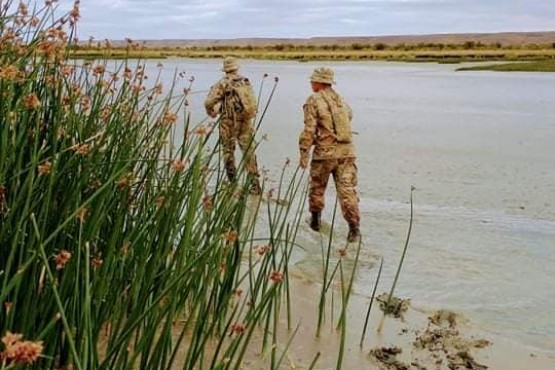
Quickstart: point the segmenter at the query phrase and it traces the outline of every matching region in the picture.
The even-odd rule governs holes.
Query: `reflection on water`
[[[454,66],[426,64],[364,63],[331,64],[336,73],[337,88],[350,102],[354,110],[358,160],[364,248],[356,290],[364,294],[370,293],[376,272],[375,263],[381,255],[386,260],[382,290],[389,288],[405,238],[408,224],[410,186],[415,185],[415,221],[410,247],[398,287],[398,294],[411,297],[413,305],[423,308],[448,308],[465,314],[481,327],[527,344],[555,351],[555,318],[552,314],[555,298],[555,164],[555,74],[527,73],[454,72]],[[259,163],[269,169],[271,178],[276,180],[287,157],[297,161],[297,137],[302,125],[301,106],[310,92],[308,78],[316,63],[244,61],[242,70],[258,87],[264,73],[269,73],[265,87],[271,86],[274,76],[279,76],[280,83],[259,134],[269,136],[259,149]],[[205,90],[220,77],[220,61],[176,60],[165,60],[162,80],[170,80],[176,69],[196,78],[189,101],[194,121],[206,119],[202,106]],[[320,268],[318,237],[304,227],[298,241],[306,247],[300,265],[308,273]],[[343,238],[347,230],[342,219],[337,226],[337,241]],[[327,203],[333,205],[334,193],[330,188]],[[151,61],[148,68],[154,75],[157,61]],[[327,207],[325,218],[331,220],[332,206]]]

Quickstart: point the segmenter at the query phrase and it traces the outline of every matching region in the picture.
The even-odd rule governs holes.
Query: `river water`
[[[268,95],[275,76],[280,77],[277,89],[257,137],[267,136],[258,151],[259,164],[269,170],[270,178],[277,179],[286,158],[298,161],[297,139],[302,126],[302,105],[310,93],[309,76],[315,66],[328,65],[335,70],[338,91],[350,102],[354,112],[353,128],[356,132],[363,239],[362,263],[355,286],[357,293],[370,294],[376,275],[376,261],[381,257],[385,259],[384,274],[379,291],[388,291],[405,241],[410,211],[409,203],[410,187],[414,185],[414,223],[409,249],[395,295],[411,298],[413,306],[424,310],[443,308],[461,313],[483,329],[531,347],[555,353],[555,73],[455,72],[457,65],[389,63],[315,63],[243,61],[241,72],[250,77],[257,88],[267,72],[263,97]],[[193,92],[189,100],[193,121],[206,119],[201,103],[209,86],[221,76],[221,60],[163,60],[162,81],[172,80],[175,71],[185,71],[187,76],[180,84],[184,86],[188,77],[194,76]],[[304,227],[298,239],[310,252],[300,264],[309,275],[320,263],[319,257],[309,256],[320,251],[313,233]],[[328,191],[325,219],[330,221],[335,195],[332,185]],[[151,78],[158,72],[157,61],[149,61],[146,66]],[[347,227],[341,218],[337,224],[338,237],[343,239]]]

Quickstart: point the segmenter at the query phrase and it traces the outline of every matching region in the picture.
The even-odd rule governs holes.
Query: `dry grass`
[[[541,49],[524,47],[516,49],[464,49],[461,44],[460,49],[446,49],[442,50],[428,49],[398,50],[391,48],[384,50],[367,49],[357,50],[351,49],[327,50],[323,47],[319,48],[296,48],[292,50],[276,50],[272,48],[261,47],[245,48],[219,48],[215,50],[209,47],[205,48],[153,48],[135,45],[131,47],[81,47],[71,53],[74,58],[93,59],[118,59],[125,58],[162,59],[170,57],[197,58],[220,58],[230,55],[245,59],[290,60],[306,61],[317,60],[359,61],[368,60],[403,61],[412,62],[454,62],[477,61],[529,61],[555,59],[555,49],[546,47]]]

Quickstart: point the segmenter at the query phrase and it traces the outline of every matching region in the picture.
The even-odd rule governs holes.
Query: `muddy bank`
[[[353,295],[347,317],[348,330],[346,337],[345,353],[342,369],[358,369],[401,370],[408,369],[449,370],[482,369],[515,370],[529,369],[540,370],[552,370],[555,366],[555,358],[481,331],[455,312],[446,311],[424,312],[413,307],[404,299],[403,319],[387,316],[381,333],[376,332],[383,313],[376,304],[371,314],[363,347],[359,346],[369,298]],[[286,343],[297,329],[285,355],[286,360],[280,368],[285,369],[308,369],[317,356],[315,369],[335,369],[339,366],[336,361],[340,346],[340,333],[336,329],[339,312],[339,298],[335,297],[334,313],[329,306],[326,312],[326,323],[320,337],[316,338],[316,325],[320,285],[300,279],[292,279],[292,329],[288,331],[285,316],[282,322],[282,330],[279,334],[281,341],[274,346],[280,351],[286,350]],[[267,369],[266,364],[271,350],[263,351],[254,348],[244,365],[244,369]]]

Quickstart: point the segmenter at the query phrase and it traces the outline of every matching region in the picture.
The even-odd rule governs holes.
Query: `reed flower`
[[[269,245],[259,245],[255,247],[254,247],[253,251],[260,256],[262,256],[269,252],[271,249]]]
[[[90,145],[88,144],[81,144],[83,145],[78,145],[74,146],[74,148],[75,154],[82,155],[84,156],[89,154],[91,151]]]
[[[125,67],[123,75],[124,79],[129,80],[132,78],[132,70],[130,68],[126,67]]]
[[[127,255],[129,251],[131,246],[131,242],[129,241],[125,241],[122,246],[122,248],[121,248],[124,255]]]
[[[4,363],[11,365],[29,365],[36,361],[41,355],[43,348],[42,342],[23,341],[23,334],[15,334],[7,331],[2,340],[3,345],[4,343],[4,351],[0,353],[0,357]]]
[[[91,102],[89,97],[87,96],[83,96],[81,99],[80,104],[83,111],[86,111],[90,110],[91,106]]]
[[[76,84],[72,84],[71,90],[72,94],[75,98],[77,98],[81,97],[82,93],[82,87]]]
[[[38,174],[41,175],[46,175],[50,174],[52,166],[52,163],[48,161],[47,161],[42,164],[43,165],[38,165]]]
[[[122,190],[129,187],[132,183],[134,181],[134,177],[133,173],[128,173],[120,178],[120,179],[116,181],[117,186]]]
[[[180,159],[176,159],[172,162],[171,167],[171,169],[176,172],[182,172],[185,168],[186,162]]]
[[[213,207],[213,203],[212,198],[210,195],[206,195],[203,199],[202,204],[203,202],[203,207],[205,211],[210,211]]]
[[[98,255],[91,260],[91,264],[93,268],[93,269],[97,269],[101,267],[103,263],[103,261]]]
[[[33,27],[33,28],[37,27],[40,23],[40,19],[37,17],[32,17],[29,21],[29,26]]]
[[[278,284],[282,282],[284,277],[283,274],[278,271],[272,271],[270,275],[270,280],[276,284]]]
[[[230,335],[237,334],[235,335],[240,335],[244,333],[245,331],[245,326],[241,324],[235,324],[231,326],[231,331]]]
[[[19,15],[23,16],[27,16],[28,14],[28,8],[26,4],[22,2],[21,1],[18,7],[18,11]]]
[[[12,65],[8,65],[4,67],[0,67],[0,79],[3,79],[11,81],[16,80],[19,74],[19,70],[16,66]]]
[[[66,250],[62,250],[61,252],[56,255],[55,254],[54,260],[56,269],[59,270],[63,269],[67,263],[71,259],[72,255],[69,251]]]
[[[104,74],[106,70],[105,66],[101,65],[96,65],[93,69],[93,74],[96,76]]]
[[[211,126],[203,125],[199,125],[194,131],[194,133],[198,135],[203,136],[210,134],[212,130],[212,128]]]
[[[173,112],[170,111],[166,111],[163,115],[161,119],[161,122],[163,125],[170,126],[176,123],[177,119],[177,115]]]
[[[62,74],[64,77],[68,77],[74,73],[74,67],[69,65],[63,65],[60,70]]]
[[[97,179],[93,179],[90,183],[88,187],[90,190],[94,191],[100,188],[102,185],[101,181]]]
[[[82,223],[85,221],[88,215],[88,209],[83,207],[81,208],[80,208],[76,214],[76,219]]]
[[[74,3],[73,7],[69,14],[70,20],[70,25],[75,25],[79,19],[80,17],[80,1],[78,0],[76,0]]]
[[[144,86],[139,83],[132,85],[132,91],[137,94],[138,94],[146,90],[145,86]]]
[[[238,235],[237,231],[233,230],[229,230],[222,235],[222,236],[226,241],[226,242],[230,244],[234,243],[238,239]]]
[[[41,107],[41,103],[37,96],[33,93],[31,94],[26,96],[23,100],[23,106],[28,109],[37,109]]]

